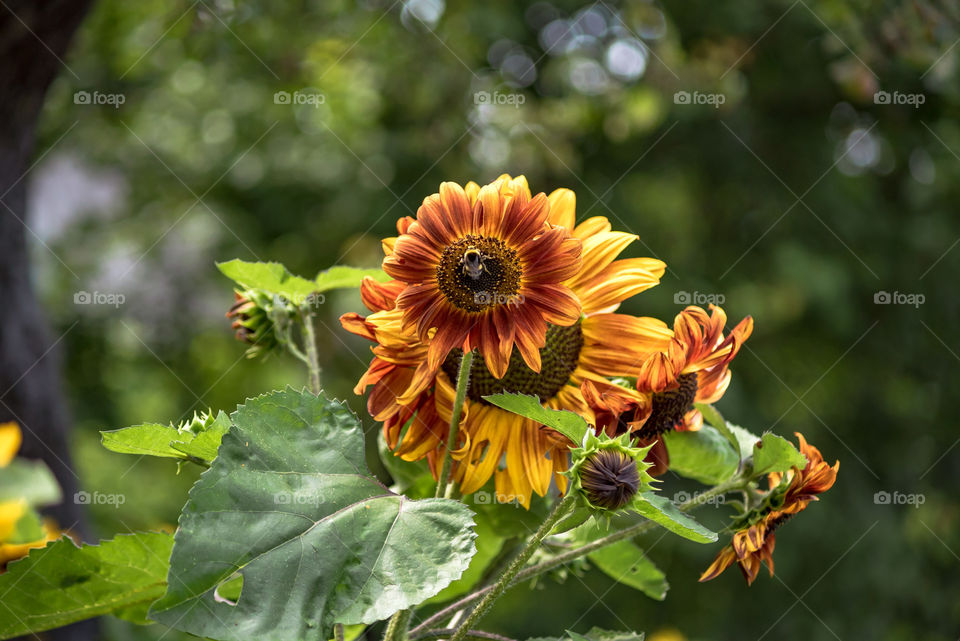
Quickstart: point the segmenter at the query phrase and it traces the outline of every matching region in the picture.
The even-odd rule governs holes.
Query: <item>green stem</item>
[[[469,641],[475,641],[479,640],[486,641],[514,641],[508,637],[478,630],[469,630],[465,638]],[[449,638],[455,633],[455,629],[451,628],[439,629],[425,631],[419,634],[415,639]]]
[[[573,507],[578,498],[578,492],[568,491],[567,495],[562,499],[532,537],[524,549],[511,563],[498,580],[483,597],[481,601],[457,629],[450,641],[464,641],[470,630],[474,628],[476,623],[488,612],[498,598],[508,589],[515,578],[553,528]]]
[[[446,495],[452,463],[451,452],[456,446],[462,409],[465,402],[470,376],[470,372],[473,359],[473,351],[463,353],[458,373],[456,392],[443,461],[435,493],[436,498]]]
[[[587,555],[594,551],[625,539],[633,538],[658,526],[653,521],[645,520],[639,523],[547,560],[519,571],[512,579],[508,587],[524,582],[571,561]],[[465,608],[476,601],[491,594],[498,585],[493,585],[481,589],[466,596],[435,613],[411,631],[414,636],[421,634],[432,625]],[[743,487],[747,481],[739,477],[735,478],[703,492],[676,507],[685,512],[706,503],[714,497]]]
[[[344,641],[344,628],[342,623],[338,623],[334,625],[334,641]]]
[[[412,614],[411,610],[407,609],[396,612],[388,623],[384,636],[384,641],[406,641],[408,624]]]
[[[304,337],[309,373],[309,381],[311,392],[315,394],[320,394],[321,390],[319,358],[317,349],[313,315],[308,309],[302,313],[304,332]]]

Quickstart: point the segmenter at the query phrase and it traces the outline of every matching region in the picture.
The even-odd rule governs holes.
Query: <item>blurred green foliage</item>
[[[719,406],[727,417],[754,430],[801,431],[841,468],[838,483],[819,503],[778,532],[777,573],[747,589],[734,570],[704,586],[695,580],[717,550],[652,536],[644,544],[672,585],[666,601],[659,604],[594,572],[512,591],[491,616],[491,628],[517,638],[592,627],[676,630],[685,638],[955,640],[960,622],[955,576],[960,560],[957,432],[951,392],[960,383],[956,283],[960,170],[959,7],[955,0],[877,3],[838,0],[758,3],[546,2],[383,0],[272,3],[219,1],[127,3],[101,0],[87,21],[47,102],[41,135],[43,160],[32,173],[32,226],[48,247],[36,247],[39,286],[65,346],[77,461],[85,490],[126,493],[124,506],[91,506],[99,534],[173,525],[196,470],[111,454],[99,446],[97,430],[187,417],[198,409],[230,410],[245,398],[305,378],[292,359],[246,360],[223,315],[232,302],[231,286],[212,263],[232,258],[279,260],[308,277],[331,264],[378,265],[380,240],[444,180],[487,182],[503,172],[526,174],[535,191],[567,186],[578,194],[578,216],[603,215],[640,236],[632,255],[654,255],[669,263],[662,285],[625,305],[625,311],[671,319],[686,298],[721,297],[732,321],[753,314],[757,330],[734,365],[734,383]],[[325,388],[363,412],[364,401],[350,391],[369,358],[368,345],[338,329],[338,314],[361,308],[356,293],[331,292],[321,313]],[[111,621],[104,630],[109,639],[159,639],[163,628],[136,629]],[[123,293],[122,306],[74,304],[77,291]],[[123,94],[120,106],[75,103],[76,91]],[[924,495],[919,507],[874,502],[879,491]],[[880,292],[924,295],[923,304],[882,304]],[[664,492],[691,488],[669,477]]]

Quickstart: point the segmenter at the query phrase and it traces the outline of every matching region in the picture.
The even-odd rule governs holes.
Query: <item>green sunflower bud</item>
[[[251,345],[247,351],[247,357],[252,358],[267,354],[279,345],[279,341],[275,319],[276,315],[275,310],[274,300],[264,292],[252,289],[241,292],[235,291],[235,302],[225,316],[233,320],[232,324],[237,340]],[[287,312],[284,307],[281,312]]]
[[[193,418],[180,422],[176,429],[181,433],[186,432],[196,435],[205,431],[216,421],[216,415],[211,411],[207,411],[198,413],[194,412]]]
[[[643,461],[650,447],[639,448],[631,447],[629,433],[612,439],[602,432],[598,436],[589,432],[582,447],[571,450],[572,464],[567,474],[572,478],[574,491],[579,491],[589,507],[599,511],[614,512],[627,508],[638,494],[650,490],[653,479],[646,471],[651,465]]]

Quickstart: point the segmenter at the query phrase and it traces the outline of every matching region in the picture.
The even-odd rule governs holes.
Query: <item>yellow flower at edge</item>
[[[10,536],[15,530],[17,524],[30,508],[23,498],[0,502],[0,568],[4,567],[8,562],[25,556],[33,548],[42,547],[59,536],[60,532],[53,522],[49,520],[44,520],[43,527],[43,536],[37,540],[21,543],[8,543]],[[0,423],[0,467],[6,467],[14,458],[19,449],[22,442],[22,435],[19,427],[15,422]]]

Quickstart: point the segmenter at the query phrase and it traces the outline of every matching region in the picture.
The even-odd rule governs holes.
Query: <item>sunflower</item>
[[[59,531],[53,522],[47,519],[43,521],[38,531],[39,536],[32,540],[23,540],[22,536],[18,537],[17,528],[22,519],[31,515],[33,509],[26,498],[19,497],[0,502],[0,572],[7,563],[27,555],[30,549],[42,547],[59,536]],[[22,434],[18,425],[12,422],[0,423],[0,468],[8,466],[14,458],[22,442]]]
[[[621,301],[658,284],[666,266],[661,261],[649,258],[615,259],[637,236],[614,231],[606,217],[592,217],[575,226],[575,194],[568,189],[558,189],[545,198],[545,225],[578,243],[582,256],[578,269],[556,285],[556,291],[571,291],[579,312],[572,322],[551,316],[533,356],[525,352],[526,329],[501,326],[500,335],[513,333],[516,340],[507,354],[505,367],[492,366],[486,343],[442,344],[436,368],[430,361],[442,329],[425,336],[405,319],[410,309],[402,304],[410,283],[365,281],[361,293],[365,304],[373,313],[365,317],[350,313],[340,319],[345,329],[374,341],[374,360],[354,391],[360,392],[372,385],[367,407],[376,420],[383,421],[385,439],[396,454],[409,461],[427,457],[436,476],[454,400],[454,385],[464,349],[471,347],[484,356],[473,360],[467,398],[461,420],[459,448],[453,452],[454,477],[464,495],[477,491],[494,475],[498,497],[529,505],[533,493],[544,496],[553,477],[565,491],[568,442],[555,431],[487,403],[482,396],[506,391],[537,395],[546,408],[573,410],[592,422],[593,414],[579,389],[583,381],[630,374],[653,353],[664,348],[673,335],[662,321],[614,313]],[[463,190],[472,211],[482,210],[484,202],[533,203],[525,178],[504,176],[483,189],[471,182]],[[386,266],[398,252],[403,238],[416,223],[407,217],[398,222],[399,239],[385,239]],[[455,316],[447,316],[460,332],[464,323]]]
[[[774,574],[773,552],[775,547],[775,531],[792,517],[805,509],[813,501],[819,500],[817,495],[831,488],[835,482],[839,467],[839,460],[832,466],[828,465],[817,448],[808,444],[802,434],[795,432],[801,453],[805,456],[807,462],[803,470],[795,467],[784,475],[777,473],[768,475],[770,494],[770,504],[754,522],[740,529],[733,535],[731,544],[722,550],[700,578],[701,582],[715,578],[733,563],[737,563],[749,585],[757,578],[762,562],[767,565],[770,575]]]
[[[645,359],[637,372],[635,390],[607,381],[586,380],[583,384],[582,393],[597,417],[597,425],[612,435],[630,431],[639,437],[640,445],[654,444],[647,459],[655,465],[649,472],[655,476],[666,472],[669,461],[667,451],[659,435],[672,430],[697,430],[702,424],[702,416],[693,403],[714,403],[722,397],[731,379],[729,364],[752,332],[753,322],[751,317],[746,317],[724,338],[723,331],[728,317],[721,308],[711,305],[711,314],[696,306],[689,306],[675,317],[672,336],[663,349],[654,352]]]
[[[405,331],[414,328],[421,341],[430,343],[426,359],[431,369],[437,369],[453,348],[479,349],[489,370],[499,379],[505,375],[515,345],[530,370],[540,372],[540,349],[544,347],[548,323],[557,326],[571,326],[580,319],[580,302],[563,282],[576,274],[580,266],[581,242],[571,236],[567,228],[548,223],[550,204],[544,193],[531,198],[529,189],[517,188],[506,177],[477,190],[471,187],[472,198],[458,183],[444,182],[438,193],[425,198],[415,220],[406,224],[382,266],[389,276],[406,284],[397,299]]]

